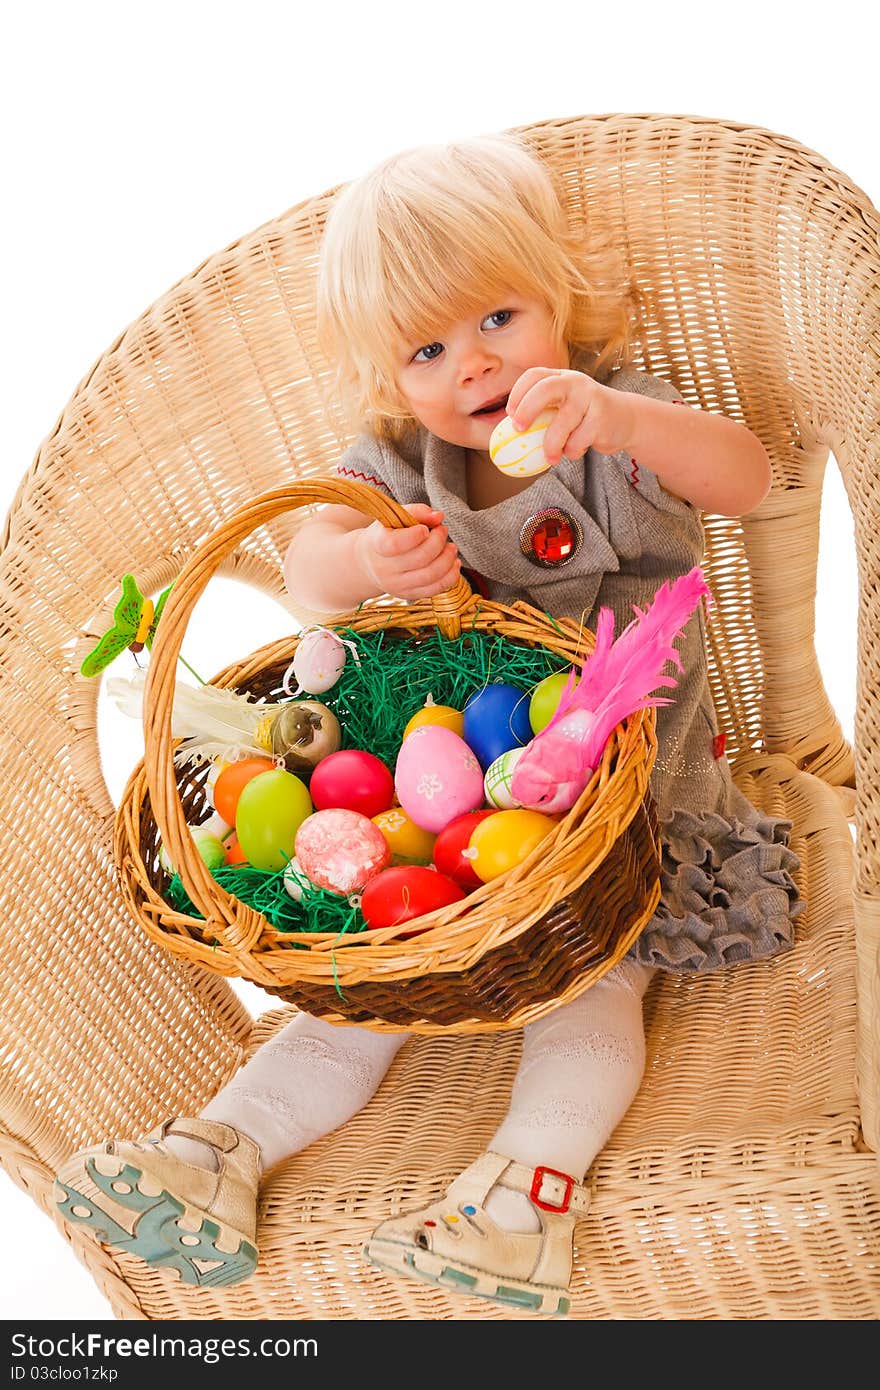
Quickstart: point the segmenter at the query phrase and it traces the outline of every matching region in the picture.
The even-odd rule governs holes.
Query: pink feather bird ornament
[[[633,606],[636,616],[614,641],[614,614],[610,608],[601,608],[597,623],[594,650],[582,664],[580,677],[572,670],[555,713],[544,729],[530,741],[516,763],[510,787],[511,795],[522,806],[551,814],[568,811],[583,792],[601,759],[607,739],[619,722],[640,708],[671,704],[671,699],[649,695],[654,689],[676,687],[676,679],[662,673],[667,661],[682,671],[680,657],[672,643],[681,633],[703,596],[709,606],[712,597],[701,569],[695,566],[689,573],[661,586],[645,611]]]

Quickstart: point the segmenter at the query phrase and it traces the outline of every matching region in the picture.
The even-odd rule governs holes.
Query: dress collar
[[[467,503],[467,451],[442,440],[427,431],[421,431],[420,444],[425,491],[430,505],[442,511],[465,565],[476,570],[495,583],[526,592],[543,591],[536,598],[536,605],[557,613],[591,611],[604,574],[620,570],[619,558],[604,532],[583,504],[585,467],[603,466],[592,458],[564,461],[536,477],[526,489],[488,508],[473,511]],[[558,508],[569,514],[581,528],[582,538],[578,553],[565,565],[545,568],[532,561],[520,550],[519,535],[525,522],[545,508]]]

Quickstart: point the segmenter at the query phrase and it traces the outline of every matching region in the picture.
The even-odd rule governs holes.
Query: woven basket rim
[[[554,858],[572,831],[590,817],[596,830],[624,776],[641,760],[645,786],[656,749],[654,711],[650,708],[637,711],[619,724],[607,742],[602,761],[579,798],[543,841],[518,865],[449,906],[398,926],[363,930],[349,936],[343,933],[284,932],[219,884],[214,884],[218,903],[232,914],[254,915],[264,924],[259,937],[244,955],[287,962],[294,971],[304,955],[332,958],[337,973],[350,962],[379,974],[390,956],[404,949],[414,968],[429,966],[433,974],[460,969],[456,960],[445,964],[434,959],[438,950],[453,943],[457,928],[468,931],[473,913],[490,903],[496,911],[510,889],[521,890],[537,862]],[[553,636],[571,637],[571,631],[523,602],[510,607],[473,595],[462,626],[490,632],[505,614],[544,623],[534,634],[533,642],[553,649]],[[328,617],[327,626],[357,628],[365,619],[383,627],[405,629],[412,634],[436,626],[432,615],[414,604],[364,604],[356,613]],[[131,798],[146,780],[143,758],[131,774],[116,815],[117,868],[132,873],[142,891],[150,888],[140,844],[133,846],[126,816]],[[298,640],[295,636],[270,642],[252,652],[245,661],[228,665],[210,679],[210,685],[248,691],[247,673],[268,668],[274,660],[288,662]],[[626,812],[603,839],[602,854],[588,858],[577,881],[566,878],[566,886],[585,879],[638,809],[642,795],[632,795]],[[207,946],[218,934],[212,921],[168,910],[193,939]],[[586,628],[576,629],[581,658],[592,650],[594,635]],[[513,934],[524,932],[542,909],[533,906]],[[182,932],[170,932],[170,942],[176,942]],[[165,936],[155,922],[156,935]]]

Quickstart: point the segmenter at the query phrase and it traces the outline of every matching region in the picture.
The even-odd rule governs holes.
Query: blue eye
[[[495,327],[502,327],[507,325],[510,321],[512,317],[513,311],[508,309],[496,311],[488,315],[484,323],[490,323]]]
[[[412,358],[413,362],[422,361],[433,361],[443,350],[443,345],[437,342],[435,342],[425,346],[417,351]]]

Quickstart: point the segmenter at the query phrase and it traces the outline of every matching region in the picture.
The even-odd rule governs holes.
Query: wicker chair
[[[707,516],[709,578],[718,603],[710,634],[713,689],[736,779],[757,805],[792,819],[806,909],[792,954],[703,979],[657,978],[647,997],[648,1065],[640,1095],[588,1175],[595,1201],[577,1230],[573,1314],[588,1319],[876,1319],[880,1308],[880,687],[880,359],[878,355],[878,213],[865,195],[815,153],[768,131],[709,119],[615,115],[544,122],[521,132],[561,176],[575,219],[587,207],[621,239],[645,312],[638,365],[671,379],[690,403],[743,420],[765,443],[775,467],[772,493],[744,522]],[[96,735],[97,683],[78,676],[80,661],[108,620],[124,570],[156,593],[235,505],[286,480],[325,474],[348,440],[315,337],[313,281],[327,194],[301,204],[206,261],[129,327],[83,380],[22,482],[6,524],[0,561],[0,727],[2,731],[2,982],[0,996],[0,1156],[7,1171],[50,1215],[52,1170],[73,1149],[110,1134],[140,1133],[170,1112],[194,1113],[290,1012],[274,1006],[254,1024],[230,985],[158,949],[129,921],[118,895],[111,849],[114,812],[101,772]],[[361,1260],[362,1238],[386,1214],[430,1199],[483,1148],[504,1110],[521,1041],[510,1033],[414,1040],[403,1049],[375,1099],[353,1122],[274,1171],[261,1194],[258,1275],[232,1290],[196,1291],[59,1225],[121,1318],[499,1319],[523,1315],[382,1274]],[[820,499],[829,449],[842,470],[854,514],[861,594],[856,764],[824,692],[812,642]],[[260,529],[224,571],[280,597],[280,563],[299,513]],[[856,855],[846,815],[858,771]],[[461,1105],[479,1077],[480,1107]]]

